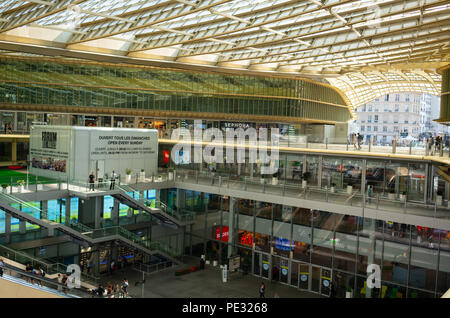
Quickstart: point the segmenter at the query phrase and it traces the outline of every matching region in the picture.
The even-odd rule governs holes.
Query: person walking
[[[358,132],[357,137],[358,150],[361,150],[361,145],[363,140],[363,136],[359,133]]]
[[[110,180],[111,182],[110,186],[110,190],[114,190],[115,184],[115,180],[117,176],[115,173],[115,172],[113,169]]]
[[[62,282],[63,278],[61,274],[58,274],[57,278],[57,282],[60,284],[62,284]],[[59,284],[58,289],[58,291],[62,291],[62,288]]]
[[[122,288],[124,295],[125,298],[128,294],[127,289],[129,284],[127,279],[125,278],[123,279]]]
[[[89,192],[92,188],[92,191],[95,191],[94,186],[95,177],[94,172],[90,172],[92,173],[89,176]]]
[[[4,263],[2,258],[0,258],[0,277],[3,277],[3,273]]]
[[[259,289],[259,298],[265,298],[265,286],[264,282],[262,282]]]
[[[330,298],[336,298],[336,291],[335,284],[332,282],[331,281],[330,288]]]

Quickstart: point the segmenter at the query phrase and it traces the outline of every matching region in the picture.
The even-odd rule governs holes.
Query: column
[[[144,192],[145,191],[141,190],[139,192],[139,201],[143,206],[144,204]],[[144,211],[140,210],[139,211],[139,217],[142,218],[144,214]]]
[[[93,274],[95,275],[99,275],[100,260],[99,255],[99,247],[94,245],[92,254],[93,270]]]
[[[100,197],[95,197],[95,210],[94,208],[95,214],[95,218],[94,222],[95,226],[95,229],[101,228],[103,224],[103,199],[104,197],[102,196],[98,196]]]
[[[363,225],[364,223],[364,230],[368,232],[369,232],[369,243],[368,260],[368,264],[375,264],[375,253],[376,245],[375,224],[375,220],[373,219],[364,218]],[[367,287],[366,290],[366,298],[371,298],[372,296],[372,288]],[[369,273],[368,276],[370,275]]]
[[[155,199],[156,201],[160,201],[160,191],[161,190],[157,189],[155,191]]]
[[[71,197],[69,196],[68,195],[65,199],[65,225],[70,225],[71,219]]]
[[[12,155],[11,160],[13,163],[17,162],[17,140],[15,139],[13,139],[12,142],[11,157]]]
[[[119,225],[119,206],[120,202],[118,200],[114,199],[113,200],[113,209],[111,213],[111,218],[114,225]]]
[[[321,188],[322,186],[322,172],[323,160],[323,156],[319,156],[318,171],[317,170],[318,180],[318,187]]]
[[[42,201],[41,200],[40,209],[41,209],[40,218],[42,220],[47,220],[48,218],[48,201],[46,200]],[[48,229],[44,228],[41,228],[41,232],[43,237],[44,237],[48,236],[49,232]]]
[[[229,230],[229,238],[227,256],[228,258],[231,257],[233,250],[234,240],[235,214],[235,199],[234,197],[230,197],[229,210],[229,218],[228,222]]]
[[[6,244],[12,243],[11,242],[11,215],[5,212],[5,230]]]
[[[26,230],[26,221],[19,220],[19,233],[21,234],[25,234]],[[19,208],[21,212],[22,210],[22,206],[20,203]]]

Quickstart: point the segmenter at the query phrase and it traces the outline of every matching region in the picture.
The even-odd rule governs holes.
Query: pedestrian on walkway
[[[0,277],[3,277],[3,273],[4,263],[2,258],[0,258]]]
[[[361,145],[364,137],[359,133],[358,132],[357,136],[358,150],[361,150]]]
[[[94,172],[90,172],[92,173],[89,176],[89,192],[92,188],[92,191],[95,191],[94,186],[95,177]]]
[[[259,289],[259,295],[260,297],[258,298],[265,298],[265,286],[264,282],[262,282]]]
[[[336,291],[335,284],[332,282],[331,281],[330,288],[330,298],[336,298]]]
[[[117,176],[115,173],[115,172],[113,169],[110,180],[111,182],[110,186],[110,190],[114,190],[115,184],[115,180]]]
[[[124,294],[124,298],[125,297],[129,294],[128,293],[127,289],[129,284],[127,279],[125,278],[124,277],[122,284],[122,290]]]

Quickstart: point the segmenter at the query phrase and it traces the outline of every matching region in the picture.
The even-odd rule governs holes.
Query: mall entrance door
[[[260,276],[264,278],[269,279],[271,278],[271,274],[270,276],[272,266],[271,265],[271,259],[270,254],[259,252],[255,252],[254,255],[254,274],[258,276]]]
[[[292,271],[293,273],[297,272],[298,278],[291,278],[291,285],[295,282],[297,282],[297,286],[299,289],[323,295],[328,297],[330,293],[331,273],[331,269],[305,263],[297,262],[292,262]]]
[[[273,257],[272,270],[272,280],[287,284],[289,283],[289,259],[283,257],[275,256]]]

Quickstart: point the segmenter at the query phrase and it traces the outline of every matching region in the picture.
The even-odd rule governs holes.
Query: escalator
[[[0,245],[0,254],[2,258],[10,260],[11,262],[15,262],[17,268],[24,269],[26,264],[30,264],[35,268],[41,267],[46,273],[46,277],[51,278],[56,278],[58,274],[63,274],[68,273],[67,269],[67,265],[59,263],[51,263],[45,260],[35,257],[33,257],[25,253],[17,251],[5,246]],[[89,275],[85,273],[81,273],[80,277],[81,285],[87,288],[92,288],[98,285],[99,279],[93,276]]]
[[[26,222],[40,226],[49,230],[49,236],[53,236],[55,229],[72,237],[73,241],[79,244],[85,242],[91,245],[99,244],[110,241],[119,241],[132,248],[137,249],[148,255],[159,254],[166,258],[178,263],[176,252],[172,251],[170,248],[159,242],[154,242],[144,241],[137,235],[119,226],[115,226],[99,229],[92,229],[80,223],[71,223],[70,226],[46,220],[38,219],[27,213],[19,210],[11,206],[11,204],[19,204],[37,210],[43,218],[47,216],[46,211],[42,211],[37,208],[32,206],[27,203],[7,194],[0,194],[0,209],[14,217]]]
[[[143,202],[134,199],[129,193],[133,193],[137,190],[125,185],[121,185],[116,187],[121,191],[116,194],[111,195],[120,202],[126,205],[135,210],[140,210],[159,219],[164,224],[177,227],[186,225],[194,222],[194,218],[195,214],[182,213],[178,213],[161,202],[157,201],[155,209],[149,205],[153,202],[144,198]]]

